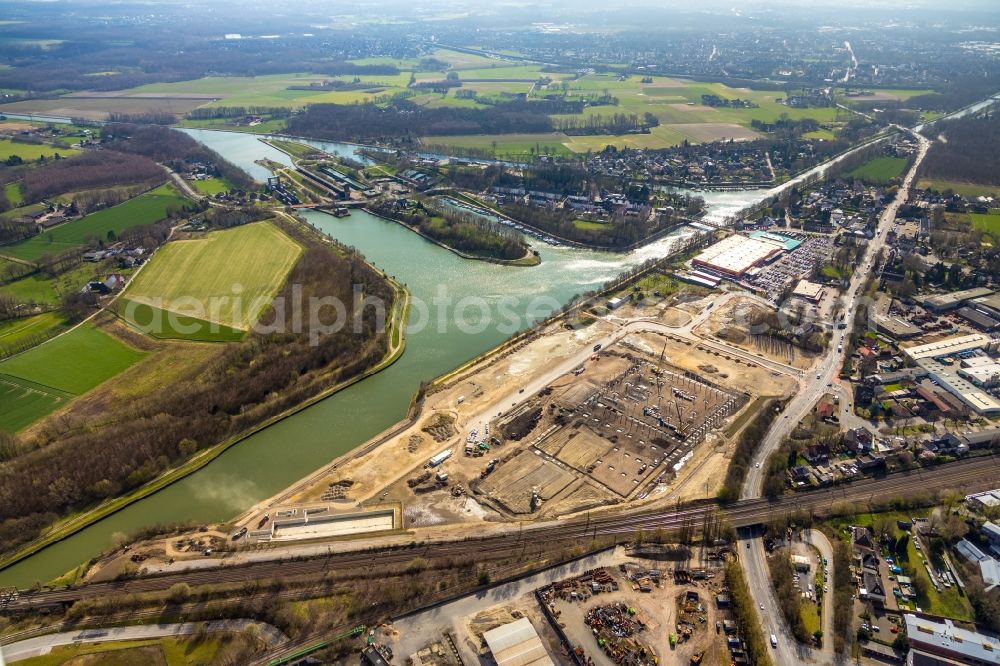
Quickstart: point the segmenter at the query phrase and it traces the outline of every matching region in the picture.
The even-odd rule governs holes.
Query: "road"
[[[797,425],[812,409],[822,395],[837,385],[833,383],[843,363],[844,353],[840,344],[842,335],[845,341],[849,339],[856,324],[856,311],[859,305],[866,305],[860,301],[861,291],[871,275],[875,258],[884,247],[887,235],[895,220],[899,207],[905,203],[917,171],[929,148],[931,142],[915,132],[910,132],[919,142],[918,152],[894,199],[882,212],[874,237],[869,242],[859,269],[853,274],[847,290],[842,296],[848,329],[834,332],[834,338],[826,355],[817,361],[810,374],[814,379],[787,404],[780,418],[776,420],[760,445],[748,474],[741,498],[747,500],[760,498],[768,460]],[[748,547],[741,550],[743,564],[753,596],[762,606],[760,619],[765,635],[774,634],[779,638],[775,661],[780,664],[798,663],[815,660],[818,656],[815,652],[796,643],[783,619],[771,583],[762,539],[756,530],[743,533]]]
[[[834,569],[833,547],[826,535],[820,530],[806,529],[802,536],[804,542],[809,544],[816,548],[822,557],[827,563],[828,574],[823,577],[828,588],[832,589]],[[833,593],[824,591],[822,610],[822,620],[821,625],[824,637],[822,645],[822,653],[833,656]]]
[[[63,646],[113,641],[140,640],[193,635],[204,629],[210,632],[241,632],[250,627],[257,627],[263,640],[273,647],[287,642],[288,638],[274,626],[250,620],[233,619],[205,623],[199,622],[153,625],[143,625],[60,632],[27,639],[3,646],[2,651],[2,658],[11,663],[37,656],[49,654],[52,649]]]

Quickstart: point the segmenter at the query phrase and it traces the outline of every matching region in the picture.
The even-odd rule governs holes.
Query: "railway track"
[[[591,539],[632,535],[639,531],[678,528],[686,524],[696,525],[708,514],[720,513],[735,528],[757,525],[793,512],[820,510],[842,502],[866,503],[908,493],[957,488],[967,493],[1000,486],[1000,460],[991,456],[981,456],[931,468],[895,473],[879,479],[869,479],[827,489],[800,492],[771,501],[764,498],[744,500],[725,506],[709,502],[697,506],[614,513],[572,519],[458,540],[436,541],[370,550],[333,553],[319,557],[264,561],[148,576],[130,580],[89,584],[77,587],[22,593],[6,607],[8,612],[75,602],[82,599],[119,594],[138,594],[164,591],[180,581],[191,585],[245,583],[281,576],[287,578],[324,574],[329,571],[372,571],[379,567],[410,562],[414,558],[474,558],[478,561],[503,559],[532,544],[560,541],[586,542]]]

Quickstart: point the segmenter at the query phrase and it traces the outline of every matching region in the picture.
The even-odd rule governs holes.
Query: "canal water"
[[[512,331],[511,322],[521,329],[533,319],[543,318],[579,293],[592,290],[630,266],[667,253],[670,244],[694,231],[686,228],[634,252],[619,254],[537,245],[543,263],[534,267],[509,267],[463,259],[395,223],[356,210],[347,218],[337,218],[318,212],[304,212],[308,221],[343,243],[356,247],[375,265],[405,284],[414,298],[428,305],[426,317],[418,306],[410,313],[415,329],[408,333],[404,356],[387,369],[243,441],[196,473],[0,573],[0,585],[29,586],[37,580],[46,581],[109,548],[115,532],[128,533],[153,524],[189,521],[208,522],[224,520],[278,491],[338,456],[354,448],[402,418],[420,382],[433,379],[506,339]],[[252,172],[255,159],[283,156],[251,136],[222,132],[203,133],[197,137],[230,160]],[[415,327],[422,319],[430,319],[430,326]],[[455,323],[458,308],[462,325]]]
[[[357,247],[370,261],[406,285],[415,300],[427,304],[426,318],[433,324],[409,332],[404,356],[387,369],[245,440],[193,475],[133,505],[0,573],[0,585],[28,586],[57,576],[110,547],[114,533],[129,533],[156,523],[221,521],[270,496],[334,458],[354,448],[402,418],[420,382],[433,379],[501,342],[511,334],[511,320],[523,327],[570,300],[574,295],[593,289],[619,273],[650,258],[664,256],[677,239],[694,232],[686,228],[628,253],[599,252],[535,244],[544,261],[536,267],[506,267],[461,258],[396,224],[356,210],[348,218],[336,218],[317,212],[305,212],[307,220],[343,243]],[[208,130],[184,130],[262,182],[270,173],[254,161],[265,158],[291,166],[289,156],[260,142],[254,135]],[[720,220],[810,175],[824,165],[774,190],[690,193],[705,198],[710,220]],[[350,144],[306,141],[329,152],[364,161]],[[411,324],[423,313],[418,306],[411,314]],[[35,120],[59,122],[65,119],[34,116]],[[456,324],[454,312],[460,308],[463,327]]]
[[[627,253],[600,252],[533,243],[543,262],[535,267],[510,267],[463,259],[395,223],[357,210],[344,219],[306,210],[303,215],[312,224],[343,243],[358,248],[372,263],[408,287],[414,300],[404,356],[388,368],[243,441],[198,472],[1,572],[0,585],[26,586],[51,579],[109,548],[116,533],[127,534],[151,525],[178,522],[213,522],[226,520],[359,445],[403,418],[410,400],[421,382],[431,380],[494,346],[533,321],[544,318],[579,294],[595,289],[624,270],[652,258],[665,256],[676,241],[695,232],[684,227],[657,241]],[[256,135],[208,130],[184,130],[262,182],[270,173],[255,161],[265,158],[291,166],[290,157],[260,141]],[[725,192],[690,192],[707,200],[709,219],[720,220],[771,194],[775,189]],[[306,141],[324,150],[361,161],[353,144]]]

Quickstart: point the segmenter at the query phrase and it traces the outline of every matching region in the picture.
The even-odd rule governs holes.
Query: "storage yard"
[[[531,656],[532,662],[603,666],[640,666],[656,664],[725,664],[741,654],[742,644],[726,601],[719,608],[717,598],[726,598],[721,552],[671,547],[644,558],[620,548],[606,551],[453,601],[443,606],[400,619],[375,631],[374,640],[390,649],[400,662],[415,666],[508,663],[509,651]],[[520,641],[520,651],[510,646],[513,640]],[[506,634],[506,642],[497,639]]]

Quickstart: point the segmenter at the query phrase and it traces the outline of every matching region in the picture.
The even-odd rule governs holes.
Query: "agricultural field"
[[[9,376],[0,374],[0,425],[0,431],[14,433],[26,427],[69,402],[74,396],[68,393]]]
[[[901,89],[880,88],[868,90],[872,94],[855,96],[839,95],[837,100],[849,106],[858,103],[871,102],[878,101],[899,101],[904,102],[915,96],[920,96],[934,93],[934,91],[929,89]]]
[[[301,247],[270,222],[260,222],[223,231],[212,232],[200,238],[174,241],[161,248],[127,288],[123,298],[136,303],[244,331],[252,324],[281,287],[286,276],[301,253]],[[175,337],[182,327],[172,326],[167,330],[158,331],[159,337]],[[133,313],[133,322],[140,326],[139,314],[153,315],[148,311]],[[189,320],[182,324],[196,324]]]
[[[82,394],[129,367],[144,357],[145,353],[131,348],[90,324],[84,324],[48,342],[25,353],[0,362],[0,373],[76,395]]]
[[[5,355],[5,350],[16,348],[25,343],[35,340],[48,338],[65,325],[63,317],[57,313],[49,312],[27,317],[0,322],[0,356]]]
[[[517,92],[535,100],[555,92],[565,92],[568,99],[591,98],[609,93],[619,99],[619,105],[590,107],[576,119],[597,115],[652,113],[661,123],[648,134],[617,136],[569,136],[554,133],[549,139],[530,139],[553,154],[565,155],[600,150],[607,145],[640,148],[672,147],[685,141],[702,142],[726,139],[745,140],[760,136],[750,127],[753,120],[772,122],[784,115],[791,119],[813,118],[823,125],[822,138],[831,138],[850,112],[835,108],[791,108],[777,102],[785,93],[731,87],[724,84],[657,76],[646,84],[638,74],[620,82],[616,73],[577,75],[542,71],[544,67],[438,48],[429,55],[447,63],[463,82],[462,90],[474,90],[481,97],[497,101]],[[366,75],[358,77],[367,88],[356,90],[289,90],[332,79],[349,82],[355,77],[295,73],[247,77],[207,77],[187,81],[151,84],[113,93],[87,92],[50,100],[32,100],[17,104],[41,106],[35,112],[57,113],[52,106],[125,111],[160,109],[182,114],[197,106],[270,106],[296,108],[315,103],[353,104],[408,90],[411,72],[419,83],[444,79],[445,71],[421,71],[418,62],[364,59],[357,64],[396,64],[401,73],[393,75]],[[495,140],[498,155],[513,156],[530,155],[522,134],[511,137],[498,135],[477,137],[425,137],[425,145],[489,149]],[[426,89],[410,99],[413,103],[435,107],[486,108],[474,99],[455,97],[455,89],[439,94]],[[257,127],[236,126],[229,119],[183,120],[181,126],[233,128],[249,132],[280,131],[283,121],[269,121]],[[751,100],[755,108],[710,107],[702,105],[702,95],[715,95],[721,98]],[[878,91],[887,100],[925,91]],[[552,79],[548,85],[536,85],[541,78]],[[63,110],[61,115],[80,115]]]
[[[42,156],[46,159],[51,159],[57,154],[64,157],[80,154],[81,150],[65,147],[58,147],[46,144],[25,143],[6,139],[0,139],[0,161],[5,160],[12,156],[16,155],[26,162],[33,162],[39,160]]]
[[[107,120],[110,111],[136,114],[152,112],[165,112],[177,114],[185,114],[204,103],[203,99],[179,98],[117,98],[113,99],[78,95],[45,99],[26,100],[0,105],[0,113],[37,114],[68,118],[82,118],[90,120]]]
[[[127,346],[90,324],[83,324],[75,329],[21,354],[0,362],[0,429],[12,432],[24,427],[60,407],[74,397],[83,394],[126,369],[143,358],[146,354]]]
[[[126,298],[122,298],[115,302],[114,308],[123,318],[143,332],[155,338],[207,342],[222,342],[241,341],[246,335],[246,331],[203,319],[184,315]]]
[[[293,86],[307,86],[327,80],[352,81],[354,76],[328,76],[298,73],[270,75],[255,77],[211,77],[179,82],[150,84],[116,92],[104,99],[98,92],[84,99],[81,94],[60,98],[65,104],[77,104],[82,101],[102,104],[105,109],[116,110],[122,101],[142,104],[161,109],[169,109],[176,113],[185,113],[199,106],[262,106],[299,108],[306,104],[330,102],[347,104],[372,98],[377,95],[404,90],[409,80],[409,72],[395,75],[360,75],[361,82],[372,86],[364,90],[288,90]]]
[[[886,183],[901,176],[905,171],[908,161],[904,158],[884,156],[874,159],[862,165],[847,173],[846,176],[857,178],[876,183]]]
[[[968,197],[989,196],[996,198],[1000,198],[1000,187],[996,186],[976,184],[957,181],[951,181],[936,179],[920,178],[917,183],[917,187],[923,189],[931,189],[941,192],[951,190],[957,194]]]
[[[90,238],[105,239],[110,231],[118,235],[127,229],[144,224],[151,224],[167,217],[167,208],[189,204],[189,200],[178,194],[171,184],[166,184],[119,205],[99,211],[51,229],[25,241],[0,248],[0,254],[28,261],[35,261],[46,255],[57,255],[68,250],[84,246]]]

